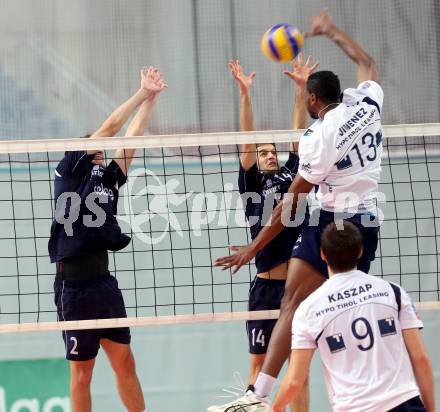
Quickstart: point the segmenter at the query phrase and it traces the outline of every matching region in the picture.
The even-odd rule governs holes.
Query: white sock
[[[254,393],[259,397],[268,397],[270,396],[277,379],[269,375],[260,372],[258,375],[257,379],[254,386]]]

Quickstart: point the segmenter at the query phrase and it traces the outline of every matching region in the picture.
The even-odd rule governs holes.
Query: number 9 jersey
[[[303,301],[295,314],[292,325],[292,349],[319,349],[324,368],[324,376],[334,412],[358,412],[387,411],[419,395],[408,353],[402,335],[402,330],[424,327],[406,291],[397,285],[356,270],[333,275],[330,279]]]
[[[353,88],[344,90],[341,103],[334,109],[327,112],[323,119],[317,120],[305,133],[300,139],[299,148],[299,173],[304,179],[313,184],[319,186],[316,196],[321,208],[331,212],[344,212],[359,213],[374,212],[376,208],[376,199],[381,170],[382,136],[380,115],[382,108],[384,95],[381,86],[373,81],[367,81],[360,84],[357,89]]]

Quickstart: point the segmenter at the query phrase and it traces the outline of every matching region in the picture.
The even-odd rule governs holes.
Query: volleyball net
[[[242,245],[250,242],[250,235],[237,186],[240,148],[243,143],[276,143],[281,164],[287,159],[290,141],[300,139],[301,131],[248,132],[93,139],[58,139],[0,142],[0,332],[38,331],[60,329],[76,329],[276,318],[278,311],[247,312],[249,286],[256,273],[253,261],[234,275],[213,266],[214,259],[229,254],[229,245]],[[113,150],[123,148],[138,148],[126,183],[120,190],[118,220],[122,228],[133,240],[126,248],[110,255],[110,271],[117,279],[124,296],[128,319],[105,319],[57,323],[53,292],[55,265],[50,263],[47,245],[54,214],[53,180],[56,166],[66,151],[105,149],[108,160],[112,158]],[[440,230],[440,124],[384,126],[382,172],[378,198],[378,211],[383,218],[378,249],[370,272],[402,285],[422,309],[437,309],[440,305],[439,250]]]

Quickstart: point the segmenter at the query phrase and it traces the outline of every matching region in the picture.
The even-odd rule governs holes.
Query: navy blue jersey
[[[67,152],[56,168],[54,184],[55,208],[55,218],[52,224],[49,245],[49,254],[52,262],[56,262],[68,257],[79,256],[105,250],[120,250],[129,243],[130,238],[122,233],[116,218],[119,189],[126,181],[126,176],[115,161],[111,161],[107,167],[92,164],[93,156],[88,155],[83,151]],[[96,212],[99,207],[101,209],[100,217]]]
[[[238,183],[240,194],[248,193],[256,193],[259,197],[260,201],[247,197],[245,206],[245,214],[250,226],[250,231],[252,239],[257,236],[270,217],[274,207],[281,201],[284,195],[288,190],[298,170],[298,157],[295,153],[290,153],[289,158],[285,164],[277,173],[264,173],[258,170],[256,163],[246,172],[240,164]],[[280,264],[289,260],[291,256],[292,249],[300,233],[302,226],[297,227],[287,227],[275,238],[271,242],[258,252],[255,258],[257,273],[267,272]]]

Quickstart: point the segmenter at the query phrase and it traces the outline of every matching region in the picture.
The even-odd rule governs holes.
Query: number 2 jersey
[[[414,378],[411,363],[405,345],[401,331],[405,329],[419,328],[423,326],[407,293],[397,285],[356,270],[334,275],[301,303],[294,317],[292,325],[292,349],[319,349],[324,369],[324,376],[331,404],[335,412],[382,412],[387,411],[420,394]]]
[[[306,181],[319,186],[316,197],[322,209],[333,212],[341,211],[356,213],[374,212],[376,208],[376,199],[381,168],[382,139],[380,113],[382,109],[384,95],[381,86],[372,80],[361,83],[358,87],[344,90],[342,101],[338,106],[325,114],[324,119],[317,120],[305,133],[300,139],[299,148],[299,173]]]

